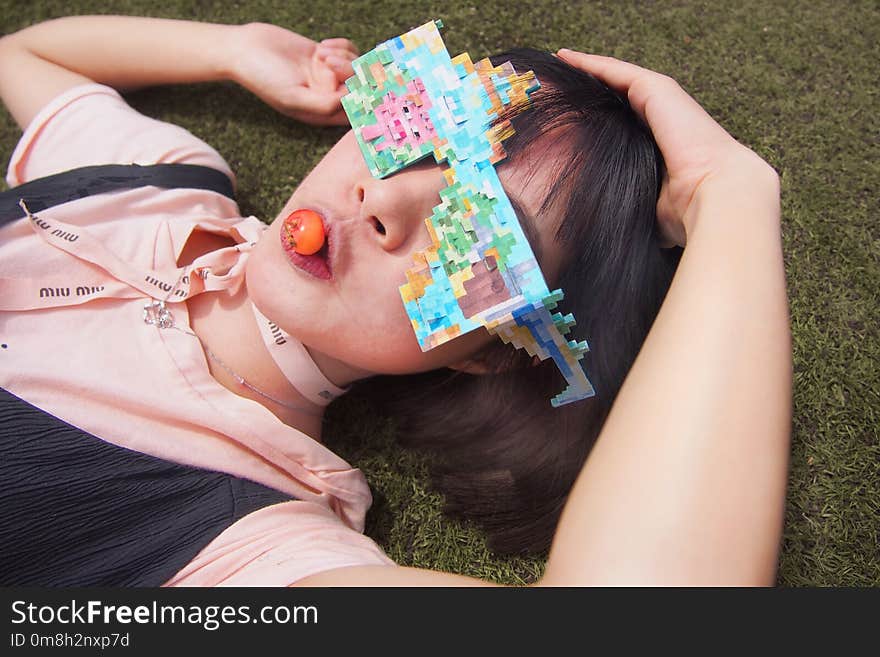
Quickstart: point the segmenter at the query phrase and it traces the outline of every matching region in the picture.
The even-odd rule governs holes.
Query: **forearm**
[[[116,16],[73,16],[33,25],[6,38],[34,55],[91,79],[121,89],[130,89],[149,85],[220,80],[229,77],[229,49],[236,26],[151,18]]]
[[[768,174],[754,184],[717,186],[697,200],[694,226],[665,302],[620,392],[598,440],[572,492],[558,527],[543,584],[773,584],[783,517],[789,446],[791,406],[791,346],[779,217],[777,178]]]

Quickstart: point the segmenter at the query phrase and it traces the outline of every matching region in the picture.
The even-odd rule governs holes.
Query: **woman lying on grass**
[[[105,585],[258,585],[481,584],[479,579],[397,566],[362,531],[371,496],[363,475],[320,443],[325,405],[352,388],[379,399],[398,419],[402,439],[442,456],[436,476],[451,512],[480,521],[500,552],[551,549],[542,585],[615,584],[773,584],[783,515],[789,437],[791,356],[780,233],[778,175],[754,153],[735,141],[671,79],[614,59],[572,52],[516,50],[491,58],[538,77],[530,108],[515,117],[497,173],[550,289],[564,289],[563,309],[577,317],[576,338],[590,341],[582,363],[597,394],[553,408],[549,400],[563,385],[554,359],[541,360],[479,328],[423,352],[399,294],[416,254],[433,245],[426,223],[447,185],[442,166],[429,157],[382,178],[372,174],[352,132],[345,134],[301,183],[269,226],[241,213],[219,184],[160,183],[33,204],[22,190],[22,216],[0,228],[0,384],[5,390],[4,479],[11,506],[2,528],[4,584]],[[0,39],[0,97],[25,132],[9,164],[9,187],[96,164],[198,164],[234,177],[221,155],[183,129],[139,115],[116,92],[150,85],[232,79],[292,118],[318,125],[348,123],[340,103],[357,51],[345,38],[316,42],[271,25],[229,26],[126,17],[73,17],[40,24]],[[32,427],[45,421],[34,406],[74,426],[40,433]]]

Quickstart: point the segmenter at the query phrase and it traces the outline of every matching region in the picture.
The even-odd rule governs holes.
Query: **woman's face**
[[[458,366],[495,338],[484,329],[473,330],[425,353],[420,348],[397,288],[406,282],[405,271],[413,266],[412,254],[432,245],[425,220],[440,201],[439,192],[445,185],[441,167],[430,157],[387,178],[378,180],[370,174],[351,130],[326,155],[297,188],[251,254],[246,271],[249,296],[260,311],[308,347],[362,372],[393,374],[413,373],[451,365]],[[556,280],[563,252],[552,238],[561,216],[555,210],[535,218],[555,167],[548,165],[547,150],[531,146],[513,162],[502,161],[497,172],[513,204],[534,219],[536,234],[528,235],[549,286]],[[294,209],[312,209],[323,215],[328,232],[330,278],[319,278],[293,265],[282,247],[280,233],[284,220]]]

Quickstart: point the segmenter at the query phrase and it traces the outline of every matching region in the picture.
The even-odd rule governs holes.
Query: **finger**
[[[330,56],[324,61],[335,73],[338,80],[343,82],[354,74],[353,68],[350,60],[334,56]]]
[[[320,45],[315,54],[316,59],[324,65],[330,68],[333,72],[337,83],[342,83],[355,74],[352,65],[352,61],[356,56],[352,53],[336,48],[321,48]]]
[[[338,49],[329,49],[317,48],[314,57],[320,61],[326,61],[330,59],[340,60],[350,64],[355,58],[354,54],[344,50]]]
[[[648,123],[665,157],[669,158],[675,152],[688,145],[705,144],[731,138],[720,125],[686,92],[670,77],[615,58],[578,52],[562,49],[559,53],[560,58],[574,66],[594,75],[619,92],[626,95],[631,107]]]
[[[609,86],[621,93],[626,94],[630,86],[639,76],[647,74],[656,75],[654,72],[630,63],[610,57],[579,52],[563,48],[558,51],[558,56],[575,67],[590,73],[601,79]]]
[[[326,62],[315,59],[310,68],[309,87],[316,91],[324,93],[335,91],[338,86],[337,74],[334,69],[327,65]]]
[[[315,52],[316,56],[321,60],[325,60],[332,57],[350,62],[354,60],[357,56],[355,53],[341,48],[333,48],[318,46]]]
[[[633,109],[644,119],[650,119],[646,115],[646,106],[650,97],[660,91],[667,93],[674,93],[677,83],[669,77],[648,69],[611,57],[583,53],[562,48],[558,53],[561,59],[586,72],[593,74],[619,93],[626,95]],[[679,86],[680,96],[690,98]]]
[[[349,39],[343,38],[331,38],[325,39],[318,43],[322,46],[343,50],[350,52],[354,55],[354,57],[358,56],[359,50]]]

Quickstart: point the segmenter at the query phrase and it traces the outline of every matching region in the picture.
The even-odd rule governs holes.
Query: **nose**
[[[393,251],[427,235],[424,220],[430,216],[433,208],[440,202],[439,192],[445,185],[442,169],[431,160],[430,163],[412,165],[404,170],[384,179],[378,179],[368,175],[359,180],[356,186],[359,204],[359,218],[372,238],[386,251]]]

